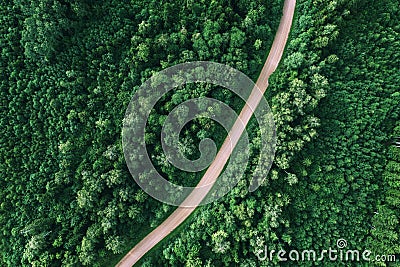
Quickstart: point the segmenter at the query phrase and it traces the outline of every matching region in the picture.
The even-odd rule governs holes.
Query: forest
[[[125,111],[134,92],[154,73],[177,64],[201,60],[221,63],[237,69],[256,80],[266,59],[282,14],[283,0],[215,0],[209,1],[101,0],[0,0],[1,59],[0,64],[0,266],[114,266],[131,248],[164,220],[176,208],[151,198],[133,180],[126,165],[121,142],[121,132]],[[281,62],[269,81],[266,97],[273,113],[276,126],[277,150],[272,167],[261,187],[250,193],[247,189],[259,157],[261,129],[254,117],[247,126],[250,142],[250,160],[246,166],[245,177],[226,195],[218,201],[197,208],[187,220],[143,258],[136,266],[400,266],[400,148],[395,145],[400,135],[400,6],[397,0],[368,1],[364,0],[297,0],[296,11],[289,39]],[[189,173],[179,170],[165,160],[159,138],[166,115],[180,103],[203,95],[222,101],[239,112],[245,103],[230,91],[205,84],[192,84],[175,90],[161,100],[151,113],[146,130],[147,147],[154,165],[168,180],[184,185],[195,185],[203,173]],[[348,249],[371,250],[373,255],[394,255],[397,262],[294,262],[260,261],[254,252],[267,246],[269,250],[313,249],[320,250],[335,247],[338,239],[346,239]],[[211,138],[220,146],[227,134],[211,119],[195,119],[179,135],[187,157],[193,159],[199,156],[198,143],[205,138]]]

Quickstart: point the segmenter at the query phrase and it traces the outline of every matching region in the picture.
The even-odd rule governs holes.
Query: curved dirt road
[[[198,184],[197,187],[166,220],[150,233],[125,255],[125,256],[116,266],[132,266],[146,253],[184,221],[194,210],[198,204],[200,204],[211,188],[209,185],[215,182],[229,158],[234,147],[237,143],[260,100],[268,86],[268,80],[270,75],[274,72],[278,65],[282,56],[285,47],[292,23],[296,2],[296,0],[285,0],[282,18],[269,54],[255,86],[250,95],[238,118],[210,166]]]

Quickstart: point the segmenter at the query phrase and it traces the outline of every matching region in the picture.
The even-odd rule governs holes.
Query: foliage
[[[178,63],[200,60],[208,60],[223,63],[242,71],[255,81],[266,58],[281,16],[283,1],[192,1],[121,1],[1,0],[0,19],[1,51],[0,108],[0,224],[0,265],[5,266],[107,266],[112,264],[171,213],[173,208],[151,199],[135,184],[126,167],[121,145],[121,129],[124,113],[131,96],[139,86],[155,72]],[[249,194],[247,187],[257,165],[261,130],[253,118],[248,126],[251,158],[246,170],[246,177],[220,201],[201,207],[171,236],[141,261],[143,266],[260,266],[255,252],[266,245],[270,249],[327,249],[339,238],[345,238],[353,248],[369,247],[376,253],[399,254],[399,190],[398,181],[400,157],[396,148],[386,146],[393,134],[400,135],[398,127],[393,131],[400,115],[399,72],[399,26],[395,21],[400,15],[396,1],[386,0],[372,3],[361,0],[344,1],[298,0],[295,20],[282,63],[272,77],[266,94],[275,117],[278,140],[276,158],[268,179],[257,191]],[[147,144],[155,166],[165,177],[179,184],[194,185],[203,174],[180,172],[165,159],[159,140],[161,128],[167,114],[181,102],[204,95],[222,100],[238,112],[245,104],[227,90],[204,84],[192,84],[175,90],[160,101],[151,114],[146,131]],[[219,147],[226,134],[219,125],[207,119],[198,119],[189,123],[180,134],[181,147],[187,157],[193,159],[199,156],[197,145],[203,138],[213,138]],[[264,265],[279,264],[276,259]]]

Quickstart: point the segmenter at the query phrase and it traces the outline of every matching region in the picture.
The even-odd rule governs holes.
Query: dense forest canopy
[[[180,63],[201,60],[218,62],[236,68],[256,80],[267,56],[282,13],[283,0],[265,1],[193,1],[37,0],[0,1],[1,62],[0,97],[0,225],[0,265],[8,266],[112,266],[135,244],[169,215],[174,208],[152,199],[138,187],[128,172],[121,146],[121,129],[124,112],[135,90],[155,72]],[[247,189],[252,173],[256,171],[261,130],[253,119],[248,126],[251,159],[246,168],[246,177],[220,201],[198,208],[185,223],[141,261],[142,266],[254,266],[279,264],[275,262],[260,262],[253,252],[267,245],[269,249],[326,249],[335,245],[339,238],[346,239],[351,249],[370,249],[376,254],[393,254],[400,260],[400,148],[391,145],[393,138],[400,135],[400,71],[400,8],[396,0],[371,1],[359,0],[344,1],[298,0],[294,22],[282,63],[270,79],[266,95],[275,117],[278,143],[275,161],[264,185],[251,194]],[[195,185],[202,173],[185,173],[173,167],[163,158],[159,135],[166,114],[183,101],[200,96],[207,96],[223,101],[239,112],[244,102],[227,90],[204,84],[192,84],[175,90],[158,103],[149,119],[146,137],[154,165],[166,178],[183,185]],[[199,140],[210,137],[219,145],[227,135],[215,122],[205,119],[192,121],[180,135],[188,158],[197,158]],[[299,262],[300,266],[310,266],[317,263]],[[319,264],[325,266],[339,264],[327,261]]]

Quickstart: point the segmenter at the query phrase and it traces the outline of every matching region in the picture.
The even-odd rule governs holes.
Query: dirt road
[[[237,143],[265,91],[267,89],[269,76],[274,72],[278,65],[282,56],[285,47],[292,23],[296,2],[296,0],[285,0],[282,18],[269,54],[255,86],[250,95],[237,120],[229,133],[217,155],[198,184],[196,189],[183,201],[182,205],[175,210],[166,220],[150,233],[125,255],[125,256],[116,266],[132,266],[146,253],[170,233],[178,226],[194,211],[195,207],[204,199],[211,187],[206,185],[211,184],[216,181],[229,158],[234,147]]]

